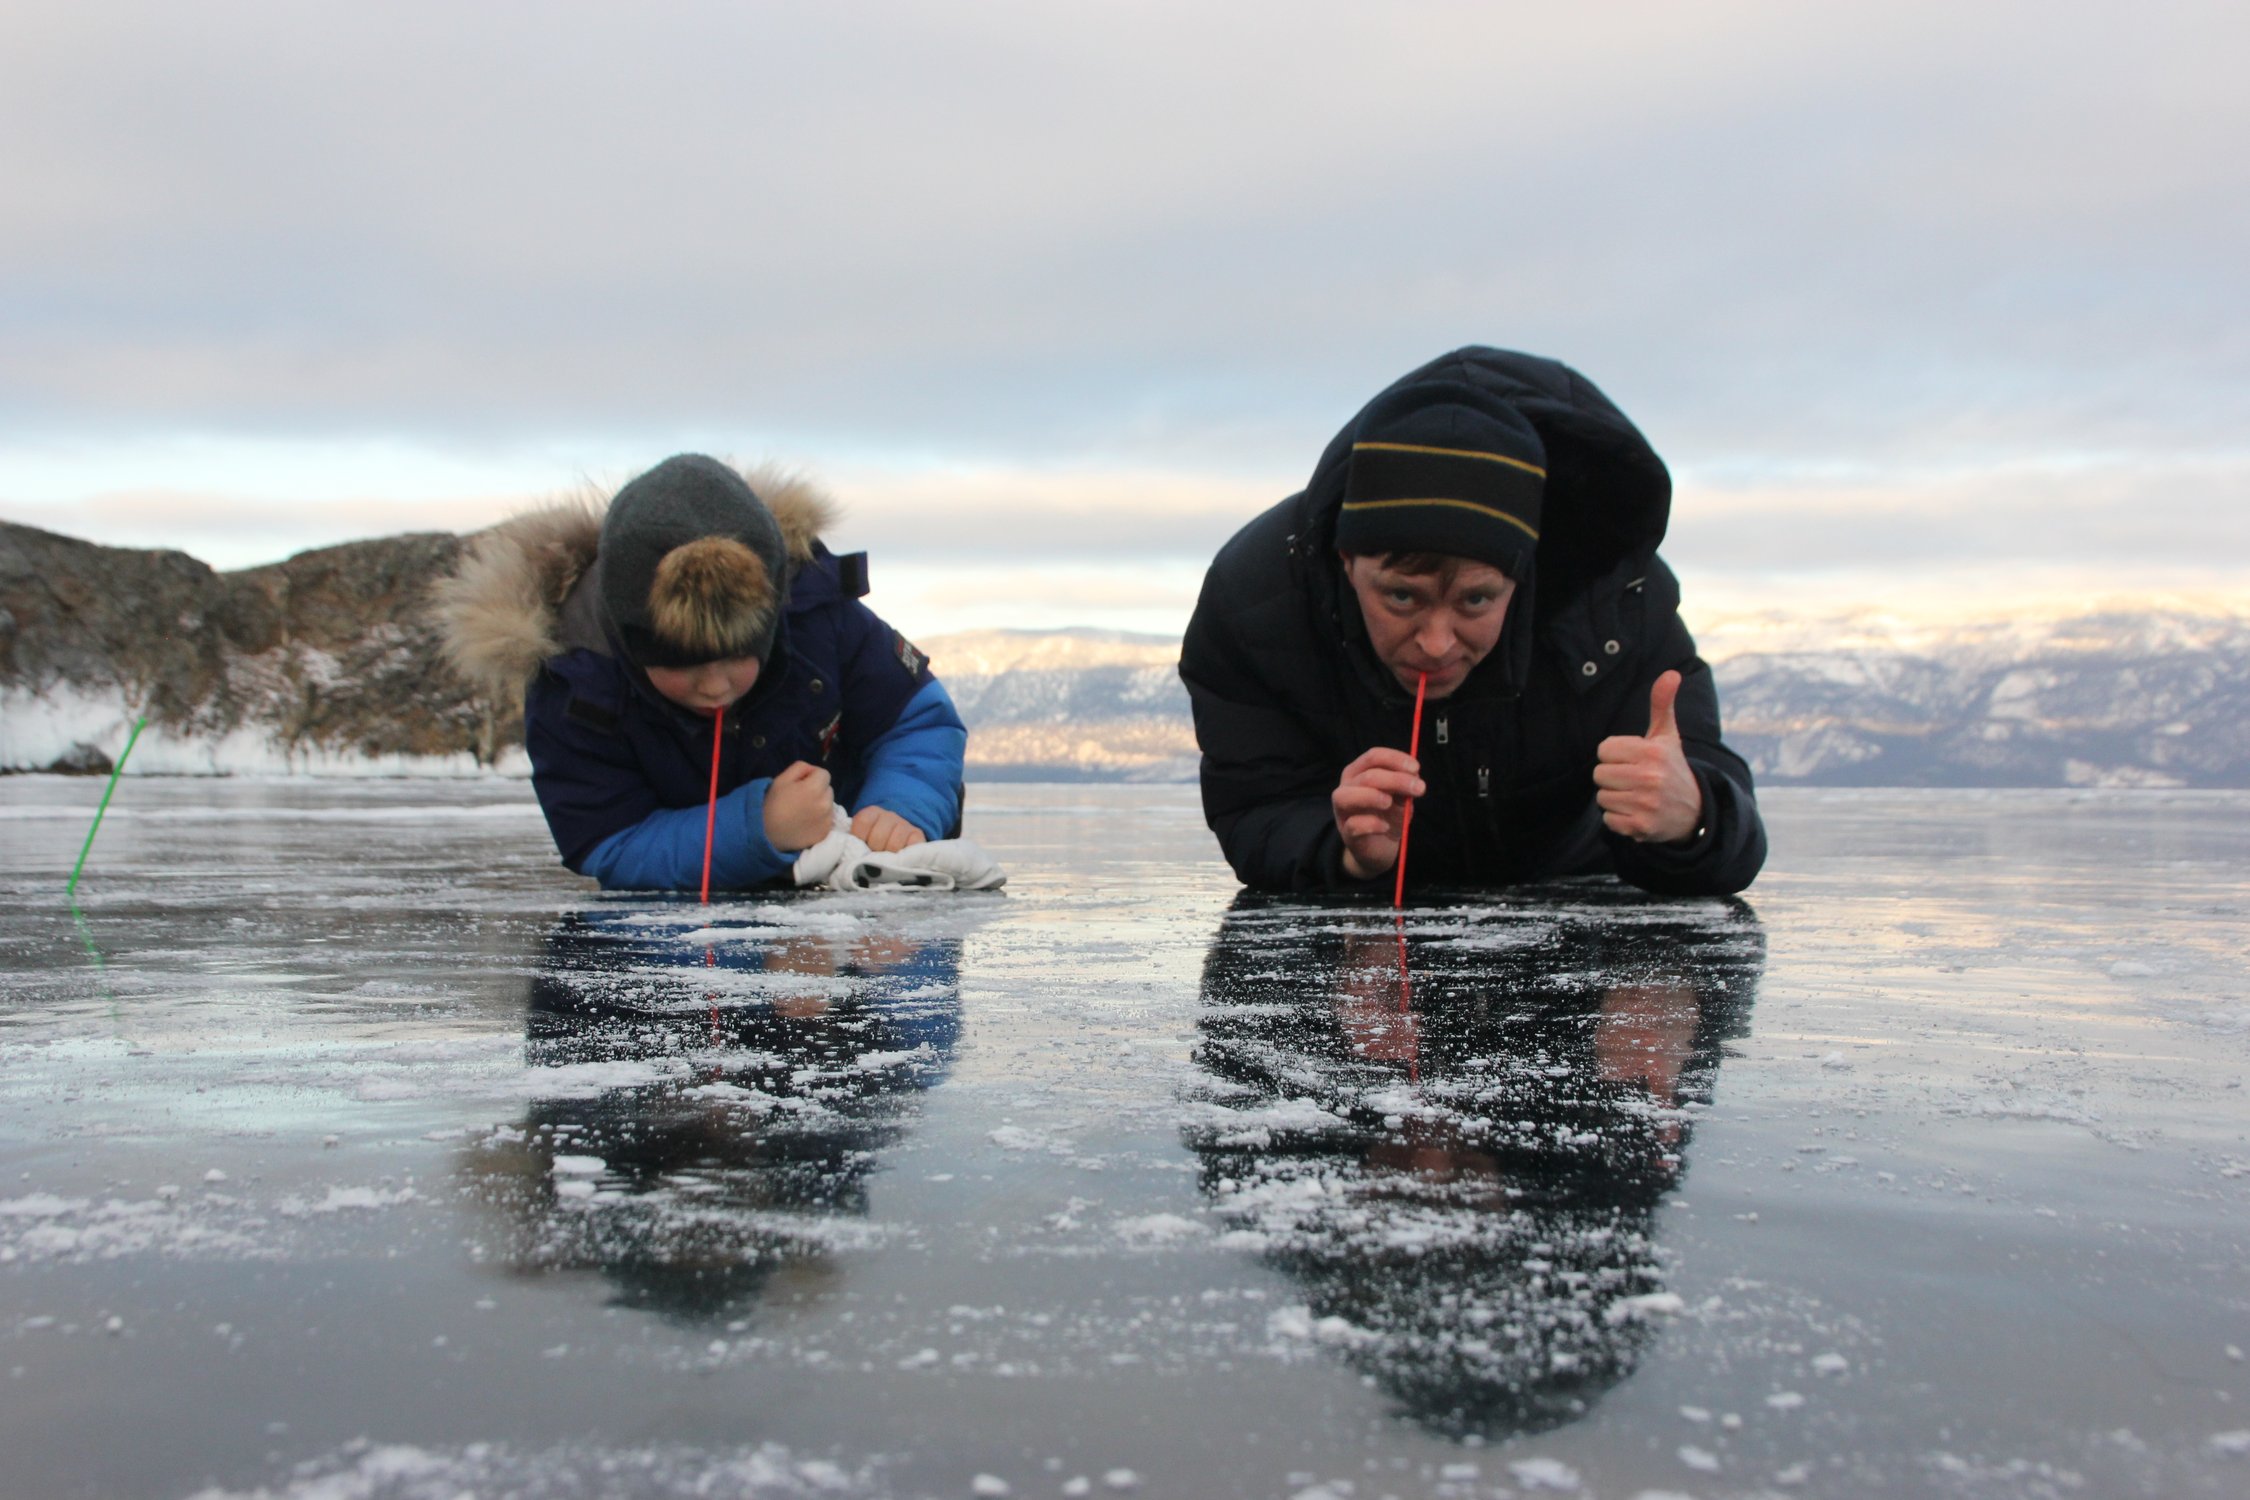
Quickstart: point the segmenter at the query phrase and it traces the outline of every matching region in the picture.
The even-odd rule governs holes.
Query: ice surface
[[[1434,900],[1410,910],[1237,899],[1184,788],[973,787],[971,831],[1015,872],[1005,898],[730,897],[718,903],[602,897],[557,869],[524,788],[509,782],[128,781],[101,835],[76,915],[58,898],[100,784],[19,776],[0,793],[0,1492],[324,1497],[1061,1495],[1415,1497],[1751,1495],[2236,1495],[2244,1472],[2245,1212],[2250,1195],[2250,800],[2228,796],[1787,794],[1770,799],[1777,857],[1746,903],[1653,901],[1596,883]]]

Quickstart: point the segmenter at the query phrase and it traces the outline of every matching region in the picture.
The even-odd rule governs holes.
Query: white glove
[[[869,845],[849,833],[850,818],[840,806],[833,810],[833,830],[820,841],[802,850],[796,860],[793,869],[795,883],[801,887],[827,885],[835,889],[854,889],[849,880],[838,878],[859,861],[870,855]]]
[[[897,885],[936,889],[987,890],[1001,888],[1007,879],[1005,871],[971,839],[959,838],[921,843],[890,853],[864,855],[849,871],[850,884],[863,888]]]
[[[998,889],[1006,883],[1006,872],[973,841],[965,838],[926,842],[880,855],[848,831],[850,818],[840,807],[835,810],[835,829],[820,842],[802,851],[794,864],[794,879],[799,886],[823,886],[838,891],[884,887],[978,890]]]

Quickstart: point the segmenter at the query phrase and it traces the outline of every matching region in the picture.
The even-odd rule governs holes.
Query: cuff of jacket
[[[1322,841],[1320,858],[1324,879],[1322,888],[1333,892],[1357,894],[1391,890],[1395,884],[1395,866],[1364,879],[1351,874],[1344,864],[1345,845],[1341,835],[1331,824]]]
[[[697,890],[702,879],[706,809],[699,806],[660,810],[603,841],[588,856],[582,869],[608,890]],[[739,889],[763,884],[789,873],[795,855],[774,849],[763,830],[763,805],[769,778],[752,781],[720,798],[711,823],[711,882],[714,888]]]
[[[877,805],[906,819],[932,841],[954,836],[959,829],[967,731],[947,690],[934,677],[915,693],[892,726],[868,748],[866,773],[854,812],[869,805]]]
[[[761,778],[744,784],[721,800],[720,825],[715,833],[712,857],[712,887],[738,889],[761,885],[791,873],[797,853],[778,850],[769,840],[763,825],[763,806],[772,778]],[[725,823],[730,816],[737,820],[733,838],[728,838]],[[729,802],[737,803],[732,812],[724,805]]]
[[[1615,850],[1619,874],[1632,883],[1657,894],[1679,896],[1731,894],[1750,883],[1763,861],[1763,840],[1756,827],[1757,813],[1747,790],[1710,766],[1691,763],[1703,796],[1704,815],[1694,836],[1678,844],[1638,843],[1614,834],[1608,836]]]

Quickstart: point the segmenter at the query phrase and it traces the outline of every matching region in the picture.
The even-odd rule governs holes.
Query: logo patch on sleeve
[[[910,676],[920,678],[926,670],[929,658],[902,635],[894,630],[894,640],[897,657]]]

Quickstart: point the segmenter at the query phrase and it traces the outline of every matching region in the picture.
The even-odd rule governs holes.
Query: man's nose
[[[1457,637],[1450,620],[1441,616],[1432,618],[1422,623],[1416,633],[1416,643],[1424,654],[1433,659],[1442,658],[1450,652]]]

